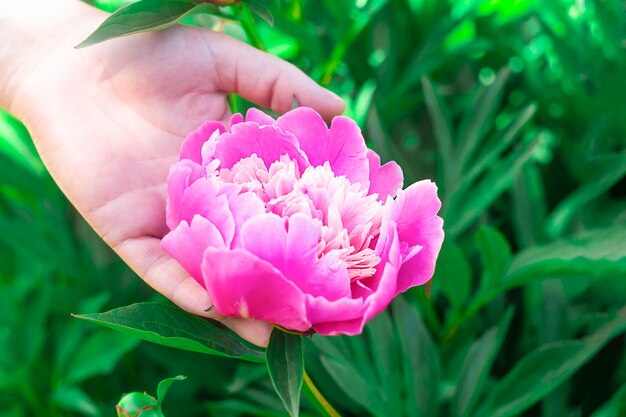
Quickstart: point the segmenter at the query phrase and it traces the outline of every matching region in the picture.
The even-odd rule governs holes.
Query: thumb
[[[256,49],[246,44],[221,33],[206,31],[207,41],[211,53],[216,61],[216,87],[225,92],[233,92],[254,103],[263,107],[269,107],[274,111],[281,114],[290,110],[294,101],[301,105],[313,108],[327,120],[344,112],[345,104],[339,96],[320,86],[307,75],[292,64]]]

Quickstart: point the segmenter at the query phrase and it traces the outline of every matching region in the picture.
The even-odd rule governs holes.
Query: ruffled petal
[[[298,139],[301,148],[307,156],[312,166],[319,166],[324,164],[328,160],[329,130],[326,124],[322,118],[315,110],[305,107],[300,107],[287,112],[276,120],[275,125],[284,131],[291,134]]]
[[[215,225],[222,235],[226,245],[230,247],[234,237],[236,228],[234,215],[229,205],[229,195],[233,196],[237,194],[232,190],[238,188],[236,185],[223,183],[214,178],[201,178],[196,181],[185,190],[181,200],[177,211],[179,221],[186,221],[190,223],[195,215],[199,215],[209,220]]]
[[[405,190],[398,193],[394,214],[396,221],[400,240],[407,243],[410,249],[407,255],[412,257],[406,258],[399,272],[398,287],[398,292],[402,292],[413,286],[422,284],[428,281],[433,275],[437,258],[444,238],[443,219],[437,216],[441,203],[437,195],[437,186],[427,179],[413,184]],[[419,251],[412,250],[415,246],[420,246]]]
[[[345,175],[352,183],[360,183],[363,189],[369,189],[369,162],[367,156],[367,149],[359,127],[354,121],[346,117],[340,116],[334,118],[331,124],[330,130],[327,159],[333,171],[337,175]]]
[[[223,315],[257,319],[276,324],[288,329],[303,332],[311,328],[311,323],[307,320],[303,294],[295,285],[283,277],[281,273],[269,263],[242,249],[227,250],[221,249],[209,248],[205,251],[202,269],[206,288],[210,296],[214,301],[216,310]]]
[[[362,299],[342,298],[334,301],[330,301],[322,296],[317,297],[306,295],[307,314],[316,332],[323,335],[338,335],[342,334],[353,335],[358,334],[362,331],[363,325],[363,317],[365,310],[365,306]]]
[[[300,151],[297,139],[273,126],[260,126],[254,122],[242,122],[231,127],[231,132],[222,134],[217,144],[214,156],[220,160],[222,168],[230,168],[242,159],[255,154],[263,160],[267,168],[276,161],[280,160],[281,156],[286,154],[297,162],[301,172],[310,165],[305,155]]]
[[[375,152],[369,149],[367,154],[369,165],[369,177],[370,185],[368,194],[378,193],[378,201],[384,201],[388,196],[395,197],[397,193],[403,187],[403,173],[400,167],[395,161],[391,161],[381,166],[380,163],[380,156]]]
[[[246,114],[246,121],[251,122],[255,122],[261,126],[274,124],[275,120],[270,116],[263,112],[255,108],[250,108]]]
[[[170,169],[167,180],[166,187],[168,198],[166,204],[166,223],[170,230],[174,230],[180,222],[180,206],[186,189],[194,182],[202,176],[202,167],[197,163],[187,159],[175,163]]]
[[[308,216],[298,213],[285,220],[271,212],[251,218],[242,228],[241,235],[244,248],[260,258],[270,263],[282,273],[284,277],[292,282],[301,289],[303,293],[315,296],[322,295],[331,300],[349,295],[350,281],[345,263],[331,257],[317,258],[317,249],[320,238],[320,230],[318,224]]]
[[[224,248],[225,244],[222,236],[217,227],[208,220],[196,214],[193,218],[190,224],[185,221],[180,222],[177,228],[168,233],[161,241],[161,247],[182,265],[197,282],[204,286],[204,281],[201,271],[201,267],[204,251],[209,247]]]
[[[190,133],[183,142],[180,152],[180,160],[188,159],[202,165],[202,152],[201,152],[203,144],[208,140],[213,133],[217,130],[221,133],[225,132],[225,127],[221,122],[213,121],[203,123],[197,130]]]

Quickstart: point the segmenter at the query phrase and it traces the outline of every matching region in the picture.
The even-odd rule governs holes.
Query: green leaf
[[[81,414],[87,416],[97,417],[101,415],[94,401],[83,391],[77,387],[69,386],[64,386],[57,389],[52,396],[53,402],[60,408],[64,410],[80,413]]]
[[[204,319],[186,312],[175,306],[153,302],[146,302],[119,308],[103,313],[87,314],[74,316],[148,341],[170,347],[207,354],[230,357],[257,362],[263,362],[263,354],[260,348],[254,348],[222,324],[213,320]]]
[[[407,391],[406,414],[410,417],[428,417],[437,415],[439,399],[439,387],[441,371],[440,357],[436,346],[416,309],[411,306],[403,297],[398,297],[393,304],[393,315],[398,331],[406,364],[404,368],[404,380]]]
[[[626,415],[626,383],[611,397],[612,398],[608,401],[592,414],[591,417],[622,417]]]
[[[181,19],[190,14],[199,5],[189,0],[141,0],[121,8],[110,16],[90,35],[75,48],[81,48],[96,44],[107,40],[132,34],[163,29],[171,26],[175,24]]]
[[[290,416],[295,417],[299,416],[300,400],[300,393],[302,385],[304,369],[302,339],[301,335],[294,334],[285,332],[275,327],[271,333],[268,346],[266,350],[266,356],[267,366],[272,383],[275,390],[284,405]]]
[[[71,383],[77,383],[94,376],[110,373],[122,357],[137,346],[140,341],[122,334],[113,334],[98,329],[98,331],[82,342],[72,356],[65,379]]]
[[[596,163],[602,167],[601,172],[581,186],[563,200],[559,204],[549,216],[546,227],[549,234],[554,237],[561,236],[573,217],[584,204],[608,190],[626,176],[626,152],[622,152],[598,158]]]
[[[484,151],[478,155],[475,161],[473,161],[467,172],[463,174],[462,182],[470,183],[482,173],[487,168],[497,161],[497,160],[514,141],[523,127],[528,123],[536,111],[537,107],[535,104],[531,104],[519,113],[517,117],[506,130],[496,136],[486,144]]]
[[[433,278],[433,293],[440,291],[450,303],[451,307],[451,313],[455,313],[461,309],[469,297],[471,292],[472,279],[470,266],[461,249],[451,240],[445,239],[438,260],[434,277]]]
[[[172,384],[177,381],[181,381],[186,379],[186,376],[179,375],[175,377],[166,379],[161,381],[158,385],[157,390],[157,410],[162,412],[162,404],[164,399]]]
[[[476,245],[478,249],[483,269],[480,286],[480,291],[490,291],[499,286],[502,279],[508,270],[512,260],[511,248],[504,235],[496,229],[489,226],[483,226],[476,232]]]
[[[320,361],[333,380],[350,399],[364,408],[374,416],[387,416],[379,390],[367,378],[363,376],[361,371],[353,366],[348,359],[346,360],[338,361],[322,354]]]
[[[505,417],[518,415],[554,390],[592,358],[613,338],[626,330],[626,308],[622,308],[614,317],[593,333],[582,340],[572,341],[563,341],[546,344],[525,356],[517,364],[494,388],[486,398],[476,416]]]
[[[490,121],[494,116],[499,105],[505,83],[510,72],[510,68],[506,67],[499,71],[493,84],[486,87],[480,92],[474,110],[467,113],[466,117],[461,123],[459,130],[459,162],[463,171],[467,168],[473,155],[480,146],[482,137],[490,125]]]
[[[599,264],[612,263],[617,267],[626,260],[626,247],[623,243],[626,235],[626,223],[621,223],[605,229],[598,229],[567,238],[561,239],[550,244],[533,247],[521,252],[515,257],[510,269],[508,279],[512,279],[518,275],[522,275],[531,271],[543,272],[542,265],[553,260],[572,265],[572,270],[579,261],[586,260]],[[588,272],[593,273],[595,268],[591,267]]]
[[[467,189],[467,182],[452,196],[450,209],[446,217],[448,235],[453,237],[459,235],[469,227],[487,207],[491,205],[511,184],[525,164],[530,160],[541,141],[543,136],[538,135],[536,139],[521,145],[506,158],[496,162],[478,183]]]
[[[469,414],[480,397],[484,389],[492,366],[503,342],[511,321],[513,314],[513,310],[509,309],[498,325],[491,328],[476,341],[472,345],[465,359],[458,388],[452,404],[453,415],[458,416],[465,416]]]
[[[450,114],[445,104],[431,82],[427,77],[422,77],[421,82],[425,100],[428,111],[431,118],[434,131],[434,136],[437,141],[437,144],[443,155],[444,160],[450,160],[453,156],[452,126]]]
[[[255,14],[265,21],[271,26],[274,27],[274,18],[271,12],[268,7],[268,3],[276,3],[275,1],[259,0],[244,0],[244,2],[249,9]]]

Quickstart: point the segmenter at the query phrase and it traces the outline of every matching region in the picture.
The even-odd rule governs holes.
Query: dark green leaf
[[[469,166],[469,163],[472,157],[479,147],[483,136],[496,112],[499,105],[504,86],[510,72],[510,68],[506,67],[499,71],[493,84],[486,87],[480,92],[474,110],[467,113],[467,117],[463,120],[459,129],[459,151],[458,156],[460,165],[464,172]]]
[[[231,357],[258,362],[263,361],[263,354],[261,350],[250,346],[229,329],[218,322],[198,317],[186,312],[175,306],[159,303],[139,303],[102,313],[76,315],[74,316],[154,343],[175,348],[208,354]]]
[[[465,416],[469,414],[480,397],[483,391],[492,366],[499,351],[509,327],[513,313],[512,309],[509,309],[498,325],[490,329],[484,334],[477,341],[473,343],[465,359],[457,392],[452,405],[453,415],[460,416]]]
[[[416,309],[411,306],[403,297],[398,297],[393,304],[393,313],[402,347],[403,355],[407,363],[404,367],[404,379],[407,391],[406,414],[411,417],[425,417],[436,416],[439,402],[439,392],[438,387],[440,382],[441,366],[439,354],[436,346]]]
[[[626,383],[613,395],[613,397],[591,415],[591,417],[622,417],[626,415]]]
[[[112,334],[106,331],[98,329],[98,332],[93,333],[90,337],[83,340],[74,353],[71,358],[65,378],[68,382],[77,383],[94,376],[110,373],[114,367],[124,355],[136,347],[139,341],[124,334]]]
[[[192,12],[194,8],[198,7],[197,3],[187,0],[140,0],[119,9],[105,20],[96,30],[76,47],[81,48],[102,42],[111,39],[132,34],[163,29],[173,25]]]
[[[511,263],[512,258],[510,246],[504,235],[494,228],[487,226],[483,226],[476,232],[476,245],[478,249],[483,269],[480,286],[482,291],[488,291],[498,287],[503,277],[506,273]]]
[[[462,251],[452,240],[444,240],[442,248],[437,262],[435,274],[433,278],[433,292],[440,291],[450,302],[452,314],[457,311],[466,303],[471,291],[472,279],[470,266]]]
[[[322,354],[320,358],[323,366],[330,375],[333,380],[350,399],[364,408],[373,415],[383,417],[387,415],[384,408],[380,393],[370,380],[363,376],[361,371],[353,366],[349,360],[343,361],[337,361]]]
[[[186,379],[186,376],[179,375],[175,377],[166,379],[161,381],[158,385],[157,390],[157,409],[161,411],[163,401],[172,384],[177,381],[181,381]]]
[[[571,376],[594,356],[611,339],[626,330],[626,308],[619,311],[616,316],[590,335],[580,341],[563,341],[546,344],[522,358],[517,364],[494,388],[487,397],[477,413],[478,416],[505,417],[518,415],[558,387],[564,381]]]
[[[267,366],[272,383],[276,392],[283,403],[290,416],[295,417],[299,416],[300,400],[300,393],[302,385],[304,369],[302,339],[301,335],[294,334],[285,332],[275,327],[271,334],[266,353]]]

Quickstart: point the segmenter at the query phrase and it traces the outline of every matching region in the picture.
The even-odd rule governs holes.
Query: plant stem
[[[317,410],[327,417],[341,417],[340,415],[324,397],[314,384],[306,372],[305,370],[303,377],[305,386],[304,393],[307,398]]]
[[[250,10],[245,6],[241,4],[237,6],[239,17],[239,19],[243,29],[251,44],[258,49],[263,51],[267,51],[267,48],[262,40],[257,28],[254,18]]]

